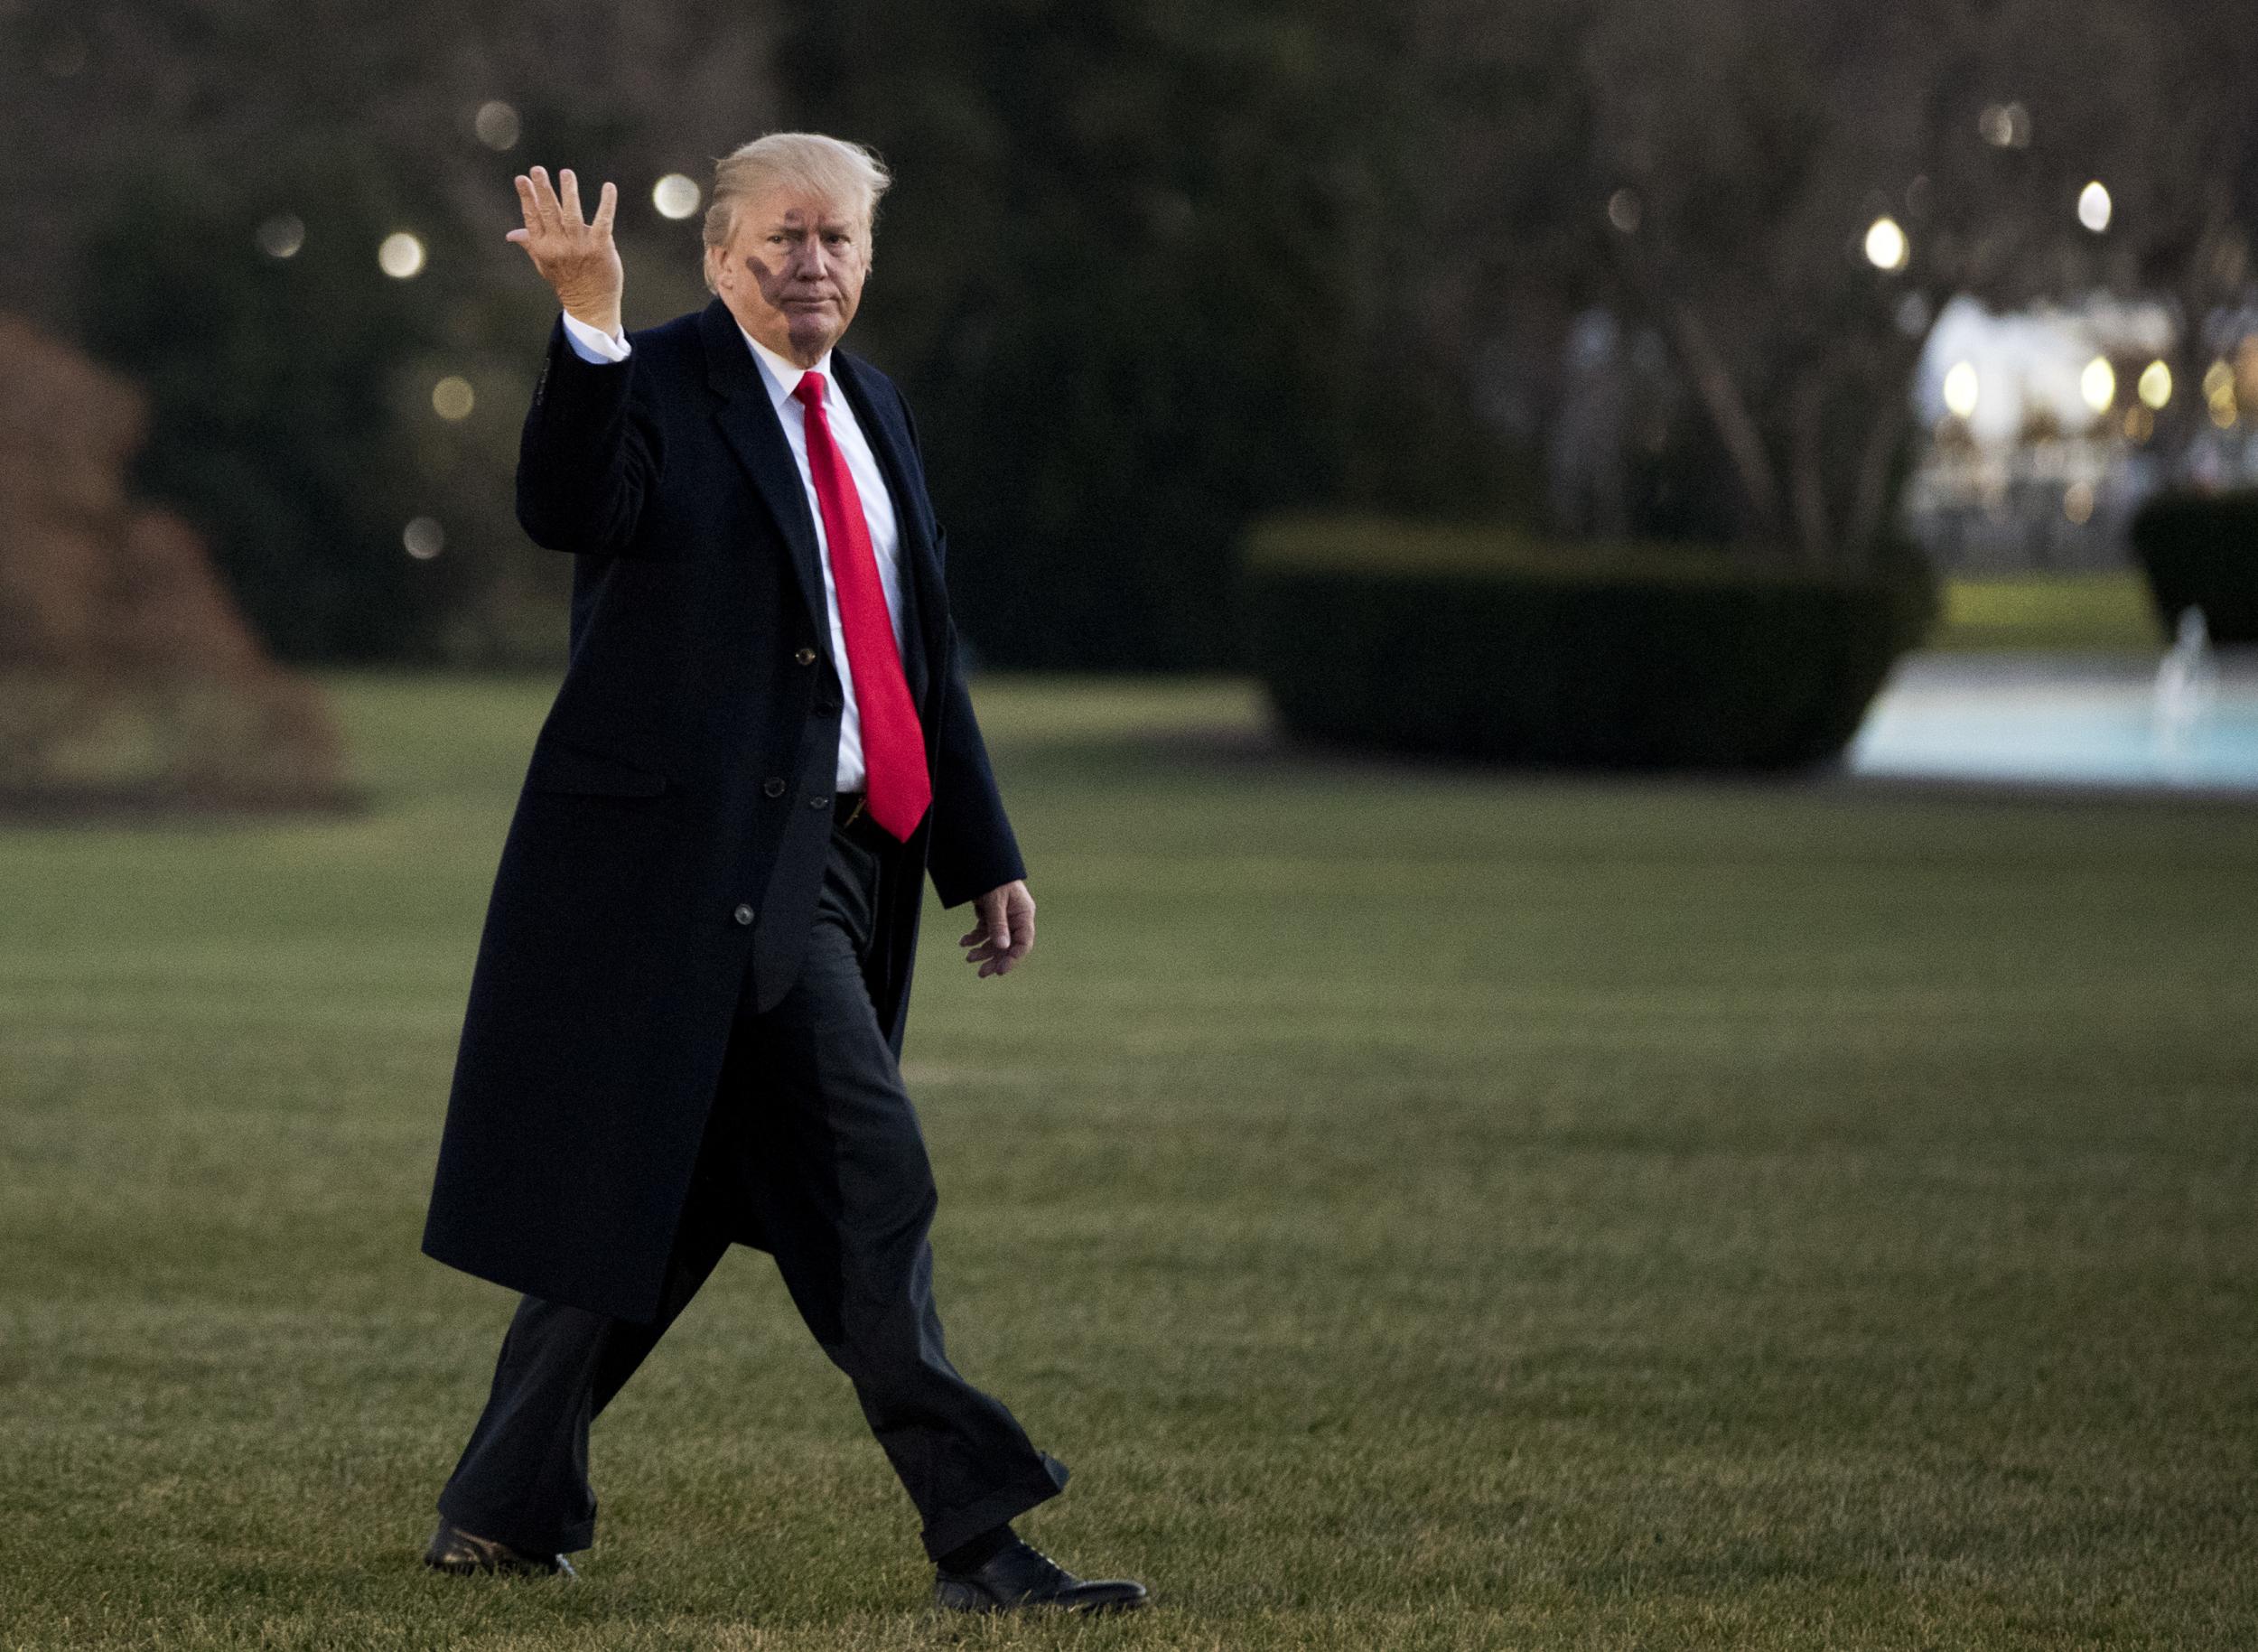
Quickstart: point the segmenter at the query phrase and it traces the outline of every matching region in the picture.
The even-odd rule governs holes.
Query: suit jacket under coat
[[[842,703],[804,484],[759,369],[730,312],[720,302],[636,335],[624,364],[583,362],[556,326],[523,432],[517,482],[519,521],[538,544],[576,554],[567,670],[537,742],[504,846],[478,954],[422,1248],[435,1258],[513,1289],[630,1320],[653,1317],[748,968],[762,1009],[789,988],[809,935],[827,850]],[[906,672],[923,722],[934,798],[880,929],[867,977],[882,1025],[900,1052],[925,870],[948,906],[1024,875],[966,693],[943,578],[945,543],[928,499],[913,423],[893,383],[862,360],[835,350],[832,368],[885,471],[900,523]]]

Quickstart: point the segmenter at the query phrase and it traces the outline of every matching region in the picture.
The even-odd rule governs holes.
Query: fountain
[[[2217,698],[2219,673],[2202,608],[2192,604],[2179,612],[2175,643],[2160,662],[2156,676],[2151,704],[2152,746],[2159,764],[2171,778],[2185,779],[2193,770],[2205,724]]]
[[[2215,649],[2205,615],[2192,607],[2179,615],[2176,639],[2160,659],[2077,654],[1927,653],[1902,660],[1850,749],[1845,765],[1852,774],[1883,778],[2050,787],[2094,788],[2258,798],[2258,649]]]

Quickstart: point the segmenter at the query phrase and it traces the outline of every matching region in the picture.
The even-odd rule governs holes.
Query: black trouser
[[[521,1300],[502,1344],[489,1402],[438,1503],[443,1517],[466,1531],[537,1554],[577,1551],[592,1542],[596,1502],[588,1482],[588,1428],[711,1274],[749,1205],[801,1314],[827,1355],[850,1377],[868,1422],[923,1518],[924,1546],[935,1557],[1052,1496],[1066,1483],[1066,1467],[1034,1447],[1007,1409],[963,1378],[947,1358],[932,1293],[928,1229],[937,1198],[921,1131],[863,979],[884,878],[897,870],[872,827],[835,830],[810,947],[795,986],[765,1014],[741,1003],[691,1198],[671,1258],[659,1315],[648,1324],[604,1316],[528,1295]]]

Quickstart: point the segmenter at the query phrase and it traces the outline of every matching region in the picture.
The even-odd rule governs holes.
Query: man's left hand
[[[960,938],[959,945],[968,949],[966,961],[978,965],[980,977],[1007,973],[1026,957],[1033,945],[1035,904],[1024,881],[1015,881],[975,898],[976,926]]]

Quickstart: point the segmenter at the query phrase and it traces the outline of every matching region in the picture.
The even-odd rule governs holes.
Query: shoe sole
[[[569,1562],[560,1558],[555,1565],[494,1563],[462,1555],[435,1556],[426,1554],[422,1562],[427,1568],[452,1576],[555,1577],[575,1579],[578,1573]]]

